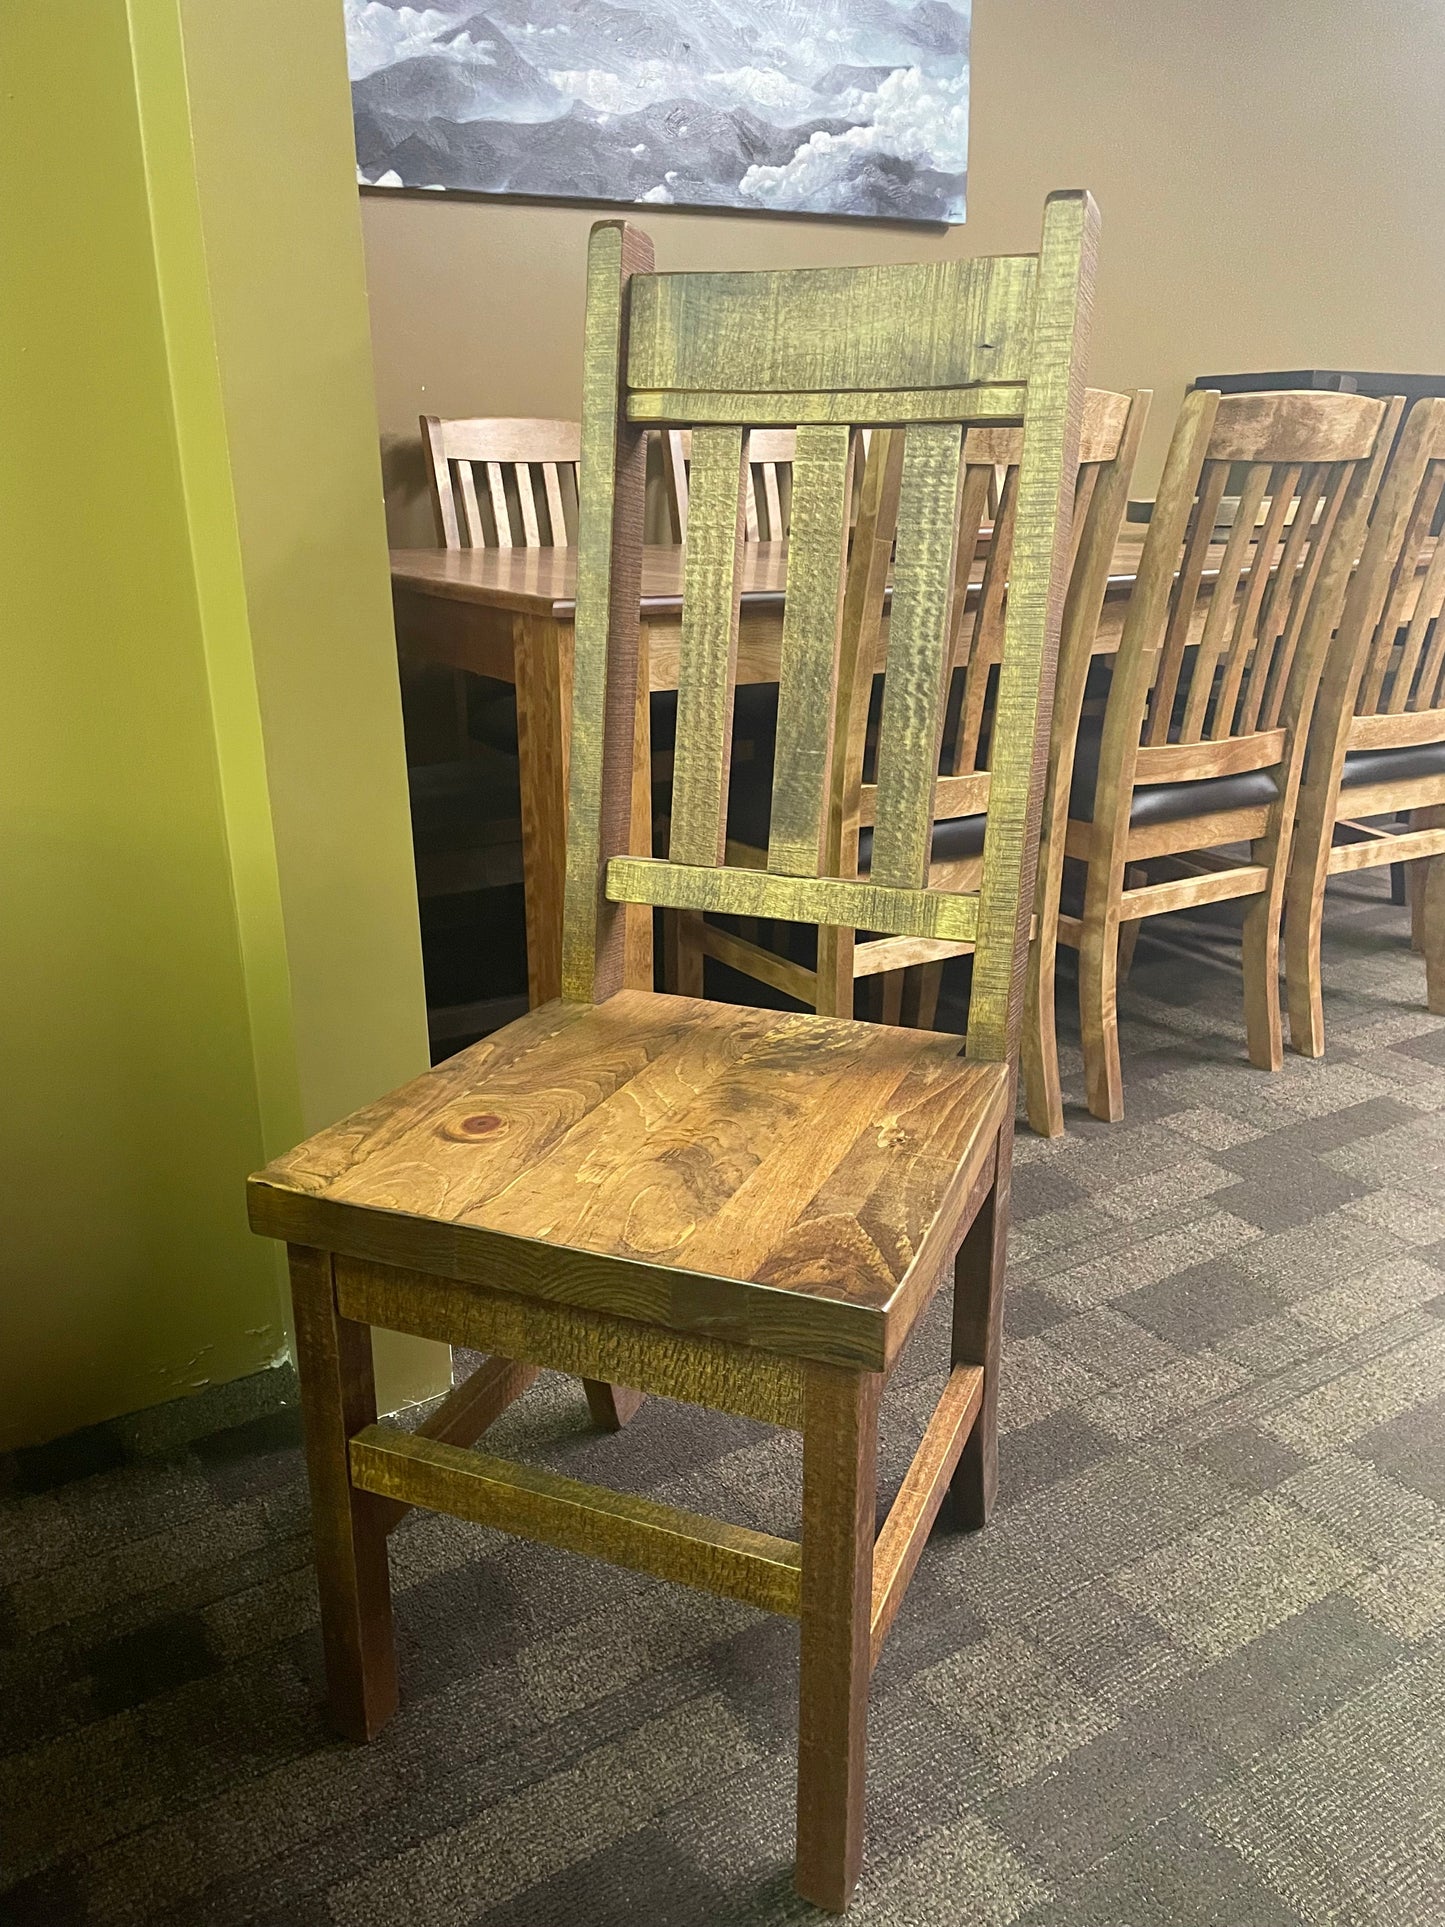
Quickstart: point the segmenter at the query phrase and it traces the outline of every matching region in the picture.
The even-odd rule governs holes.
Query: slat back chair
[[[747,541],[784,540],[788,534],[793,462],[796,445],[796,429],[789,427],[756,428],[749,434],[745,482],[744,530]],[[661,440],[669,509],[675,539],[680,542],[686,539],[690,496],[691,430],[675,428],[665,431]]]
[[[938,816],[930,854],[929,887],[969,891],[978,888],[991,779],[988,765],[993,703],[1005,628],[1006,590],[1011,567],[1023,439],[1019,426],[971,425],[965,433],[955,550],[958,559],[949,625],[950,687],[935,801]],[[835,817],[840,873],[859,877],[870,869],[879,787],[868,773],[868,732],[877,675],[888,669],[887,569],[896,530],[903,442],[899,433],[885,429],[872,437],[850,567],[855,577],[856,639],[838,689],[830,814]],[[972,950],[969,942],[896,935],[859,942],[853,930],[820,930],[816,969],[694,914],[679,918],[679,986],[701,995],[703,955],[711,955],[827,1014],[852,1015],[856,980],[885,974],[884,1017],[896,1021],[901,1009],[902,972],[915,967],[923,979],[908,1014],[925,1026],[931,1021],[942,959]],[[1081,619],[1080,595],[1102,597],[1149,399],[1089,390],[1085,396],[1070,539],[1070,586],[1063,620],[1065,633]],[[765,868],[771,769],[764,763],[743,772],[744,783],[734,786],[728,844],[729,862]],[[1082,682],[1072,698],[1061,681],[1051,740],[1049,789],[1057,759],[1072,761],[1073,730],[1062,728],[1063,711],[1082,699]],[[971,587],[972,566],[982,540],[985,552],[980,582]]]
[[[1407,417],[1379,495],[1363,552],[1327,657],[1311,724],[1287,900],[1286,971],[1292,1047],[1314,1057],[1324,1046],[1320,962],[1323,897],[1329,875],[1403,862],[1411,865],[1414,936],[1426,959],[1428,1008],[1445,1014],[1445,620],[1445,543],[1436,532],[1445,495],[1445,397],[1419,401]],[[1408,811],[1407,830],[1369,819],[1394,819]]]
[[[1060,913],[1056,939],[1079,946],[1081,1021],[1089,1109],[1110,1121],[1123,1115],[1115,999],[1121,926],[1190,905],[1245,898],[1243,965],[1249,1058],[1261,1068],[1278,1068],[1283,1058],[1278,981],[1279,925],[1305,736],[1323,657],[1362,540],[1384,434],[1391,435],[1396,415],[1384,401],[1315,391],[1231,395],[1192,390],[1184,399],[1145,539],[1100,730],[1080,734],[1065,842],[1066,854],[1086,865],[1082,916]],[[1223,543],[1216,540],[1217,511],[1233,473],[1239,502]],[[1175,874],[1160,881],[1135,881],[1139,867],[1163,859]],[[1243,862],[1226,849],[1246,841],[1251,851]],[[1046,1109],[1062,1120],[1056,1091]]]
[[[423,415],[420,420],[439,535],[444,548],[570,546],[568,517],[575,528],[581,425],[573,421],[523,418],[441,418]]]
[[[1065,577],[1097,219],[1087,195],[1050,197],[1039,255],[899,267],[736,274],[655,274],[647,238],[618,222],[594,227],[588,261],[583,453],[561,997],[271,1165],[251,1183],[252,1223],[289,1243],[331,1705],[342,1730],[369,1738],[397,1703],[385,1547],[388,1528],[418,1503],[800,1617],[801,1649],[797,1887],[815,1903],[845,1908],[862,1859],[864,1747],[869,1674],[945,1495],[953,1491],[962,1523],[983,1524],[995,1493],[997,1365],[1012,1136],[1013,1072],[1054,653]],[[639,906],[729,907],[738,892],[757,912],[975,941],[977,1015],[968,1040],[654,994],[627,939]],[[754,1416],[802,1432],[801,1540],[785,1539],[465,1450],[542,1366]],[[994,730],[991,806],[980,891],[971,897],[927,888],[965,424],[1024,420],[1011,593]],[[873,870],[866,882],[827,869],[825,824],[855,426],[905,426]],[[772,839],[763,873],[723,863],[723,819],[744,513],[743,436],[757,423],[798,426]],[[631,848],[646,427],[693,427],[692,496],[682,615],[677,787],[667,859]],[[903,1488],[875,1542],[877,1405],[882,1382],[951,1259],[955,1278],[953,1368]],[[377,1424],[368,1325],[445,1337],[492,1355],[416,1434]],[[613,1393],[614,1423],[636,1401]]]

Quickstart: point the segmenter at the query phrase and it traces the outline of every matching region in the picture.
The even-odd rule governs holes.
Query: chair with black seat
[[[1406,862],[1412,869],[1415,941],[1425,958],[1428,1008],[1445,1015],[1445,620],[1445,542],[1438,533],[1445,504],[1445,397],[1418,401],[1406,419],[1383,483],[1364,547],[1324,669],[1310,730],[1287,901],[1285,952],[1291,1046],[1303,1055],[1320,1056],[1324,1048],[1321,950],[1323,898],[1329,875]],[[1408,829],[1396,827],[1408,812]]]
[[[1081,1024],[1089,1110],[1112,1121],[1123,1111],[1116,1000],[1121,926],[1189,906],[1246,898],[1242,960],[1250,1062],[1274,1070],[1283,1060],[1278,970],[1281,911],[1306,732],[1323,658],[1363,537],[1384,436],[1392,435],[1398,409],[1371,397],[1315,392],[1233,395],[1193,390],[1184,398],[1146,536],[1101,723],[1081,730],[1070,793],[1064,855],[1083,866],[1082,912],[1058,914],[1057,940],[1079,948]],[[1223,543],[1217,540],[1220,505],[1232,484],[1239,498]],[[1132,873],[1145,866],[1156,881],[1135,882]]]
[[[970,891],[979,884],[990,782],[990,745],[1014,537],[1023,430],[1014,425],[971,427],[965,441],[956,535],[960,565],[950,617],[951,685],[938,748],[938,817],[931,835],[929,887]],[[873,858],[879,728],[886,689],[888,579],[898,502],[900,441],[875,431],[860,496],[835,725],[830,804],[844,874],[868,876]],[[700,995],[705,954],[824,1013],[853,1015],[856,982],[881,978],[884,1021],[933,1022],[943,960],[971,952],[971,944],[913,937],[863,937],[850,930],[821,928],[815,935],[777,928],[778,943],[760,944],[740,931],[693,914],[679,918],[680,987]],[[1063,620],[1066,641],[1078,629],[1093,637],[1150,398],[1088,390],[1085,400],[1072,522],[1070,587]],[[760,757],[733,770],[728,813],[728,861],[760,868],[766,863],[774,772],[772,742]],[[1049,757],[1050,796],[1058,767],[1066,792],[1084,681],[1064,677],[1057,692]],[[1085,650],[1061,646],[1061,664],[1087,658]],[[1048,867],[1040,856],[1041,909]],[[975,585],[972,564],[981,553],[983,571]]]
[[[398,1704],[386,1540],[417,1504],[799,1618],[800,1654],[796,1887],[810,1902],[845,1909],[861,1869],[869,1677],[946,1496],[960,1525],[983,1526],[997,1491],[997,1400],[1018,1033],[1054,656],[1064,589],[1097,217],[1087,194],[1051,196],[1038,255],[863,268],[656,275],[646,237],[619,223],[598,224],[589,247],[582,514],[577,591],[561,997],[279,1159],[250,1182],[252,1225],[288,1242],[329,1700],[341,1731],[369,1740]],[[467,1449],[543,1366],[755,1418],[802,1433],[800,1534],[791,1539]],[[969,1039],[654,994],[627,935],[652,906],[748,913],[976,941]],[[977,896],[928,888],[938,722],[947,688],[957,494],[967,425],[1022,416],[1026,426],[982,876]],[[861,882],[830,863],[827,790],[856,427],[888,423],[904,441],[872,875]],[[744,433],[759,414],[799,426],[780,682],[780,745],[766,870],[727,864],[724,820],[740,600]],[[646,424],[694,426],[692,500],[681,617],[677,773],[667,858],[632,842]],[[876,1524],[878,1399],[922,1313],[952,1271],[951,1360],[939,1402],[881,1531]],[[370,1326],[426,1334],[493,1354],[416,1432],[377,1423]]]

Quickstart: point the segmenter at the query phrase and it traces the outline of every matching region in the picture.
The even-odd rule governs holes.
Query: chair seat
[[[1130,826],[1136,828],[1179,821],[1188,817],[1270,806],[1279,796],[1274,770],[1266,768],[1230,775],[1139,786],[1134,790],[1130,811]],[[1092,822],[1102,740],[1102,718],[1085,717],[1077,739],[1069,808],[1072,820]]]
[[[1425,743],[1350,752],[1345,757],[1341,780],[1343,787],[1356,787],[1396,781],[1408,781],[1445,775],[1445,740]]]
[[[553,1003],[531,1013],[270,1165],[250,1183],[251,1222],[257,1231],[362,1260],[444,1275],[776,1351],[879,1369],[893,1357],[955,1250],[974,1176],[984,1171],[1011,1099],[1007,1067],[963,1059],[959,1037],[625,990],[599,1006]]]

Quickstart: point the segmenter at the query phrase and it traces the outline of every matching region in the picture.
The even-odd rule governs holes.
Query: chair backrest
[[[1274,767],[1292,756],[1296,723],[1308,717],[1327,643],[1360,548],[1381,457],[1398,417],[1398,407],[1371,397],[1312,391],[1221,395],[1216,391],[1191,391],[1184,397],[1143,547],[1110,688],[1100,758],[1099,795],[1124,822],[1135,782],[1163,782]],[[1226,490],[1238,497],[1222,541],[1218,525]]]
[[[1049,197],[1040,254],[906,266],[719,274],[654,274],[647,238],[618,223],[594,227],[589,254],[583,457],[563,951],[564,996],[598,1001],[627,981],[626,903],[709,910],[974,942],[976,955],[969,1054],[1003,1062],[1016,1044],[1033,885],[1048,714],[1065,582],[1098,219],[1090,197],[1075,192]],[[952,610],[965,427],[978,421],[1024,424],[982,884],[977,897],[926,888]],[[826,872],[828,804],[841,638],[851,618],[844,594],[856,428],[904,428],[872,871],[865,883]],[[754,426],[797,428],[768,865],[758,872],[723,863],[743,531],[745,435]],[[646,427],[693,427],[669,857],[629,855]]]
[[[581,426],[576,422],[521,418],[441,418],[422,415],[420,421],[440,539],[445,548],[569,546],[568,517],[576,518]]]
[[[1438,533],[1445,496],[1445,396],[1418,401],[1407,418],[1381,488],[1360,563],[1347,596],[1320,695],[1322,709],[1330,692],[1334,709],[1349,724],[1349,748],[1382,748],[1445,739],[1445,541]]]
[[[744,531],[746,541],[785,539],[789,531],[793,464],[796,448],[795,428],[761,428],[749,433],[745,483]],[[670,429],[662,435],[664,471],[674,540],[683,541],[686,537],[689,502],[689,473],[691,458],[691,431],[686,429]]]
[[[966,429],[956,542],[957,565],[949,627],[949,660],[954,667],[935,804],[939,818],[983,813],[989,807],[992,700],[1002,657],[1023,448],[1023,429],[1017,426],[983,425]],[[1112,558],[1148,398],[1090,389],[1084,401],[1070,530],[1070,593],[1090,562]],[[861,780],[874,675],[887,667],[882,635],[885,596],[883,571],[874,570],[859,591],[867,599],[859,650],[840,683],[836,740],[846,745],[835,774],[842,789],[838,856],[846,875],[857,860],[857,830],[875,822],[878,785]],[[891,544],[897,513],[903,435],[883,430],[872,439],[859,524],[863,544]],[[980,584],[971,589],[972,566],[981,546],[985,552]]]

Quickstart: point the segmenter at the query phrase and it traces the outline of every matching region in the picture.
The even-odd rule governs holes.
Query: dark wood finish
[[[978,1180],[982,1194],[955,1259],[951,1365],[981,1367],[984,1379],[979,1417],[964,1446],[950,1487],[960,1523],[977,1530],[987,1523],[997,1496],[997,1402],[1011,1174],[1010,1128],[1001,1134],[993,1167]]]
[[[339,1733],[354,1740],[372,1739],[396,1709],[398,1693],[386,1544],[391,1511],[381,1500],[353,1488],[349,1477],[348,1440],[377,1419],[370,1327],[343,1318],[336,1308],[330,1251],[292,1245],[289,1253],[297,1364],[301,1397],[330,1719]]]

